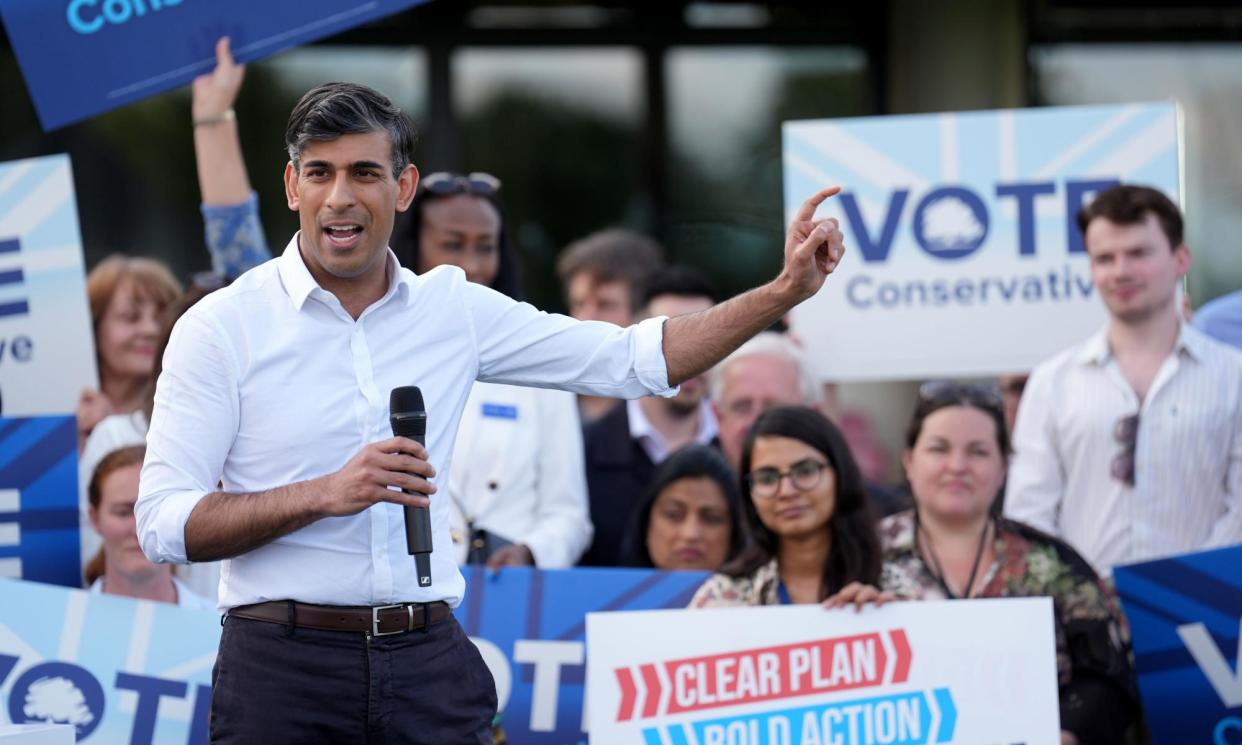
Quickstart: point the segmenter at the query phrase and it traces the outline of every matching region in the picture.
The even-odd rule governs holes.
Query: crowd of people
[[[900,457],[904,478],[893,484],[861,465],[870,445],[835,419],[796,339],[775,329],[762,332],[704,374],[683,381],[676,396],[628,400],[493,383],[475,383],[464,403],[452,463],[430,499],[449,502],[456,561],[546,568],[631,566],[712,572],[691,606],[1050,596],[1054,602],[1063,743],[1122,743],[1139,718],[1127,628],[1108,577],[1116,565],[1242,542],[1242,358],[1236,300],[1219,301],[1192,323],[1183,313],[1179,290],[1190,263],[1178,208],[1156,190],[1127,184],[1100,193],[1079,215],[1095,287],[1109,314],[1103,330],[1024,375],[1007,376],[994,385],[935,381],[921,386]],[[222,41],[217,69],[193,85],[193,118],[207,244],[214,271],[180,283],[156,260],[112,256],[92,268],[87,281],[101,388],[84,392],[79,405],[84,581],[93,591],[215,608],[219,571],[213,561],[169,568],[143,557],[133,523],[143,456],[164,351],[181,315],[196,302],[271,258],[241,153],[232,105],[244,77]],[[456,266],[468,281],[521,301],[517,254],[508,236],[500,181],[485,173],[436,173],[422,177],[390,245],[400,263],[420,276]],[[576,319],[625,326],[644,319],[698,314],[722,300],[709,280],[696,268],[666,265],[661,248],[648,237],[610,227],[568,246],[557,264],[569,311]]]

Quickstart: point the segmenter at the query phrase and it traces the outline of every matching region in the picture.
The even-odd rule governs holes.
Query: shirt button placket
[[[350,344],[355,380],[361,395],[357,398],[356,416],[360,440],[364,445],[374,440],[376,433],[371,431],[380,405],[378,392],[375,387],[371,360],[362,318],[354,324]],[[389,511],[386,503],[380,503],[367,510],[370,521],[373,583],[372,581],[373,602],[386,602],[393,597],[393,576],[388,559]]]

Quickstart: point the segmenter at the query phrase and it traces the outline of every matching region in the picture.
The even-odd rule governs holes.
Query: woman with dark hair
[[[880,574],[880,547],[861,476],[840,431],[820,413],[806,407],[779,407],[768,410],[758,418],[745,438],[740,466],[745,494],[742,515],[753,542],[700,588],[691,602],[692,607],[739,606],[821,602],[851,583],[876,584]]]
[[[1121,743],[1137,708],[1125,635],[1126,629],[1114,597],[1087,562],[1067,544],[1023,524],[997,516],[994,504],[1004,482],[1010,447],[1001,396],[996,390],[947,382],[925,384],[907,432],[903,462],[915,504],[914,509],[886,518],[879,527],[885,552],[881,588],[900,598],[943,599],[1050,596],[1054,603],[1062,743]],[[857,594],[858,588],[850,588],[843,596]]]
[[[740,523],[741,500],[736,477],[723,455],[714,446],[692,445],[674,452],[658,466],[644,492],[625,542],[626,565],[667,570],[716,570],[739,553],[744,542]]]
[[[592,530],[588,514],[580,422],[573,394],[559,391],[476,382],[466,403],[447,480],[440,483],[451,504],[451,529],[459,563],[486,563],[492,567],[524,564],[548,568],[571,567],[591,542]],[[520,299],[516,256],[507,240],[498,179],[485,173],[435,173],[422,177],[403,226],[393,236],[393,248],[403,264],[423,275],[447,265],[461,269],[469,281],[487,286],[514,299]]]

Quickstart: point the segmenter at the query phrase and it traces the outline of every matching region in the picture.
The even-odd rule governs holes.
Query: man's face
[[[789,405],[814,405],[803,399],[798,371],[795,362],[782,357],[767,355],[755,355],[741,358],[731,363],[724,371],[720,389],[720,397],[713,404],[719,423],[719,435],[724,454],[735,468],[739,465],[743,441],[748,430],[763,411],[776,406]]]
[[[407,210],[419,177],[412,164],[397,178],[393,177],[391,141],[387,131],[373,131],[362,134],[348,134],[331,141],[311,141],[302,151],[300,170],[295,171],[291,162],[286,168],[285,183],[289,208],[299,213],[301,253],[312,275],[321,284],[371,277],[384,271],[384,260],[396,212]]]
[[[630,286],[627,281],[619,280],[602,281],[584,272],[571,276],[567,290],[569,314],[579,320],[593,320],[609,322],[623,327],[630,325],[633,321]]]
[[[1155,215],[1148,213],[1142,223],[1120,225],[1102,217],[1092,219],[1086,229],[1084,239],[1090,260],[1092,279],[1112,318],[1126,324],[1142,323],[1168,307],[1174,302],[1177,285],[1189,269],[1190,255],[1187,246],[1171,247]]]
[[[667,294],[656,296],[649,301],[643,314],[647,317],[666,316],[670,318],[699,312],[712,307],[713,303],[709,297],[701,296],[688,296]],[[656,398],[661,404],[676,414],[688,415],[696,411],[707,394],[707,381],[705,373],[681,382],[679,394],[671,398]]]

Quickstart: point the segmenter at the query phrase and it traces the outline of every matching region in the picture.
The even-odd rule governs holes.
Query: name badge
[[[518,411],[516,406],[490,403],[484,403],[482,406],[482,413],[484,417],[514,420],[518,419]]]

